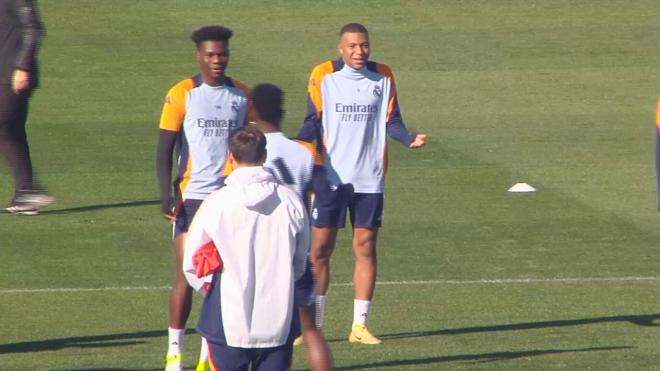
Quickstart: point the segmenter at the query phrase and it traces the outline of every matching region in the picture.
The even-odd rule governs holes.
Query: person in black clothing
[[[26,133],[26,124],[29,100],[33,91],[38,85],[38,69],[36,57],[40,41],[44,33],[34,0],[0,0],[0,154],[8,163],[13,173],[15,182],[15,194],[11,205],[5,210],[11,213],[30,215],[36,215],[44,207],[54,202],[54,198],[43,193],[35,184]]]

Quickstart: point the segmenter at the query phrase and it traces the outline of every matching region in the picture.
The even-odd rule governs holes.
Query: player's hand
[[[15,69],[12,79],[12,87],[15,93],[18,94],[30,90],[30,72],[18,69]]]
[[[177,204],[173,206],[171,206],[173,201],[169,200],[168,201],[168,202],[163,203],[161,207],[164,218],[172,223],[175,223],[180,210],[181,204]]]
[[[163,214],[164,218],[172,223],[175,223],[176,221],[176,215],[174,211],[174,209],[172,212],[166,213]]]
[[[411,144],[410,143],[409,148],[413,149],[420,148],[426,145],[426,141],[427,135],[425,134],[417,134],[415,138]]]

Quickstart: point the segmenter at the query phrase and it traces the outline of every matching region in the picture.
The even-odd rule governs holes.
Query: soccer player
[[[376,281],[377,265],[376,243],[378,231],[381,226],[383,206],[384,178],[387,166],[387,135],[413,149],[423,147],[426,143],[426,135],[409,132],[404,125],[398,104],[396,87],[391,69],[386,65],[369,60],[370,42],[368,30],[362,24],[350,23],[341,28],[338,49],[341,58],[320,63],[313,70],[309,79],[308,92],[308,112],[299,135],[300,139],[310,141],[317,140],[324,152],[326,172],[333,192],[317,190],[312,215],[313,219],[311,257],[320,294],[317,298],[318,326],[322,325],[325,306],[325,299],[330,279],[329,259],[334,249],[338,228],[344,228],[347,208],[353,225],[353,248],[356,260],[354,270],[354,288],[355,292],[353,325],[348,338],[351,343],[378,344],[382,342],[366,328]],[[337,202],[323,201],[329,197],[337,197]]]
[[[270,169],[280,183],[292,187],[305,202],[310,189],[314,170],[314,159],[315,149],[311,144],[304,142],[298,142],[287,138],[281,131],[281,124],[284,114],[283,106],[284,100],[284,92],[278,87],[271,84],[259,84],[253,88],[252,93],[253,112],[256,119],[252,123],[265,135],[267,142],[266,146],[267,156],[264,167]],[[332,361],[329,347],[322,332],[315,324],[315,310],[314,306],[316,291],[310,264],[308,263],[305,273],[302,278],[296,281],[296,304],[299,308],[302,331],[302,338],[308,350],[310,368],[315,371],[332,370]]]
[[[0,156],[6,160],[14,176],[14,196],[10,206],[5,209],[9,213],[28,215],[37,215],[41,209],[54,202],[54,198],[43,193],[35,184],[26,131],[29,101],[33,91],[38,85],[38,73],[37,52],[43,32],[43,25],[37,11],[36,0],[0,0]]]
[[[249,90],[246,85],[226,75],[230,54],[228,42],[234,32],[222,26],[204,26],[193,32],[191,37],[196,46],[196,57],[200,67],[200,74],[184,79],[172,87],[166,95],[160,122],[160,130],[157,154],[157,170],[160,187],[162,214],[174,224],[177,275],[170,295],[169,344],[167,355],[167,370],[182,370],[182,358],[185,327],[191,308],[192,292],[181,270],[183,255],[183,241],[193,217],[205,197],[222,186],[222,172],[227,156],[227,142],[230,135],[245,124],[247,115]],[[173,156],[175,145],[178,145],[178,174],[174,181],[174,192],[171,191],[172,181]],[[202,346],[199,365],[203,369],[206,348]]]
[[[305,205],[294,189],[282,185],[262,165],[266,158],[266,137],[254,127],[246,127],[235,132],[229,140],[229,160],[234,170],[226,179],[226,186],[208,196],[195,216],[186,240],[183,269],[192,287],[207,293],[197,329],[208,342],[210,363],[213,370],[266,370],[270,371],[289,370],[291,366],[294,318],[294,283],[304,273],[310,242],[310,229]],[[215,272],[209,288],[204,289],[205,281],[199,278],[206,276],[208,271],[203,270],[206,264],[199,265],[200,253],[210,246],[222,262],[221,270]]]

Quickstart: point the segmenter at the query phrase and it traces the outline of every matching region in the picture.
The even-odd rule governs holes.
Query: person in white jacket
[[[234,169],[225,181],[226,186],[208,196],[194,218],[186,239],[183,269],[188,281],[193,288],[206,294],[197,330],[208,342],[211,367],[220,370],[243,370],[251,365],[253,370],[289,370],[291,363],[293,340],[299,331],[294,303],[294,283],[304,272],[310,241],[309,219],[303,202],[293,189],[281,185],[262,165],[266,158],[266,137],[254,127],[241,128],[229,139],[229,160]]]
[[[326,177],[322,167],[315,166],[315,158],[316,150],[312,144],[305,142],[301,142],[287,138],[282,131],[282,121],[284,117],[284,92],[278,86],[268,83],[262,83],[253,87],[251,96],[252,100],[252,111],[254,120],[249,123],[265,134],[267,142],[267,157],[263,166],[270,169],[279,182],[295,189],[303,201],[309,204],[309,194],[314,177],[316,182],[325,181]],[[304,343],[307,349],[309,366],[314,371],[325,371],[332,370],[332,357],[330,349],[323,333],[315,324],[315,299],[317,294],[310,260],[308,262],[306,272],[300,280],[296,281],[295,303],[299,308],[302,336],[297,338],[294,342],[294,346]]]

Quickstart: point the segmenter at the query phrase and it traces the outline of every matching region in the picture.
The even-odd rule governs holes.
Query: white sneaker
[[[26,193],[18,195],[13,201],[11,206],[8,207],[4,210],[12,214],[29,215],[38,215],[40,210],[55,202],[55,198],[46,194],[34,192],[35,193]]]
[[[39,213],[38,209],[36,209],[28,205],[20,204],[16,204],[16,203],[4,209],[7,212],[12,214],[29,215],[33,216],[34,215],[38,215]]]

